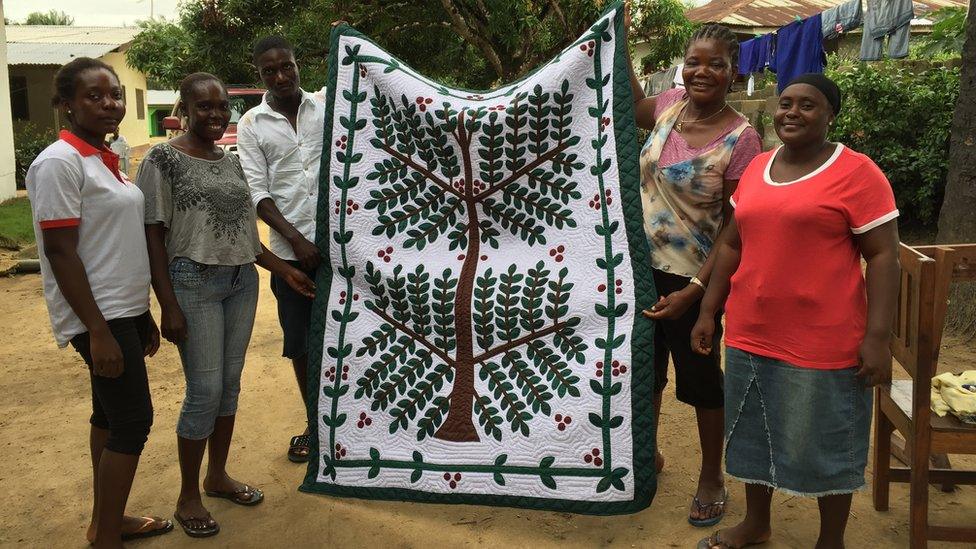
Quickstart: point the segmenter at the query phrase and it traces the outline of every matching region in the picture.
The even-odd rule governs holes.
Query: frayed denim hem
[[[859,486],[852,489],[841,489],[829,490],[818,492],[802,492],[778,486],[774,483],[765,480],[747,479],[728,473],[725,474],[729,477],[745,484],[761,485],[788,495],[800,497],[816,498],[837,495],[847,495],[864,490],[867,483],[863,483]]]

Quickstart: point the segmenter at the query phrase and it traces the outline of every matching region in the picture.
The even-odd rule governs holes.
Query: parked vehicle
[[[261,103],[264,94],[266,90],[252,87],[228,87],[228,93],[231,111],[231,119],[223,137],[215,143],[226,151],[237,155],[237,122],[245,112]],[[163,118],[163,127],[167,132],[167,137],[171,138],[183,133],[182,121],[179,115],[180,102],[178,98],[170,116]]]

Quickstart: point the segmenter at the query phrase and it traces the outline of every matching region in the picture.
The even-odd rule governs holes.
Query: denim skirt
[[[856,377],[857,367],[834,370],[824,370],[798,367],[779,360],[728,347],[726,351],[725,380],[725,403],[726,470],[730,476],[746,483],[760,484],[794,495],[813,497],[851,493],[864,487],[871,421],[873,392]]]

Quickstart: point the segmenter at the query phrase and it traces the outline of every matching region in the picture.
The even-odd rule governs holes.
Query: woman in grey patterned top
[[[150,150],[139,169],[137,183],[146,197],[145,218],[153,287],[162,309],[162,336],[178,346],[186,380],[186,393],[177,428],[182,483],[175,516],[188,535],[198,538],[217,534],[220,527],[203,505],[199,489],[201,461],[209,440],[208,472],[202,483],[207,496],[224,498],[241,505],[255,505],[263,500],[263,492],[231,478],[225,468],[232,436],[244,359],[254,321],[258,292],[254,262],[284,279],[294,290],[311,297],[315,289],[311,279],[264,248],[258,237],[255,212],[239,160],[216,146],[231,119],[227,93],[221,81],[211,74],[197,73],[186,77],[180,87],[181,102],[187,121],[187,133]]]

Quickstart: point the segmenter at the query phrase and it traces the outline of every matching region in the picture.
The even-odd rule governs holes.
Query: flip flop
[[[289,444],[288,457],[289,460],[296,463],[303,463],[308,461],[310,453],[309,442],[309,434],[303,434],[292,437]],[[304,448],[305,453],[299,453]]]
[[[172,521],[158,517],[141,517],[146,520],[136,531],[128,533],[123,533],[121,536],[122,541],[126,541],[151,537],[165,534],[173,531],[174,525]],[[165,525],[161,527],[152,527],[158,524]]]
[[[178,513],[174,513],[174,517],[189,537],[199,538],[210,537],[219,533],[220,527],[218,523],[210,516],[205,518],[191,517],[184,519],[180,517]],[[207,527],[195,528],[188,524],[192,521],[208,521],[211,525]]]
[[[711,535],[702,539],[697,544],[696,549],[712,549],[717,546],[720,549],[741,549],[748,546],[759,545],[766,543],[769,539],[757,542],[750,542],[740,546],[730,544],[721,539],[721,532],[717,531]]]
[[[251,506],[256,505],[262,502],[264,498],[263,492],[257,488],[253,488],[245,484],[241,489],[233,492],[223,492],[207,490],[205,494],[210,497],[227,499],[236,504],[246,506]],[[251,494],[247,499],[241,499],[241,496]]]
[[[703,519],[698,519],[692,518],[689,514],[688,522],[695,527],[707,527],[712,526],[720,522],[724,517],[726,509],[726,504],[728,497],[727,489],[723,488],[723,494],[720,500],[707,503],[702,503],[697,496],[693,497],[692,504],[699,514],[703,514],[714,507],[721,507],[721,512],[714,517]]]

